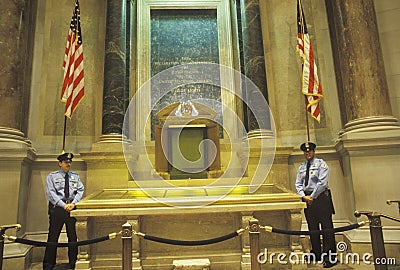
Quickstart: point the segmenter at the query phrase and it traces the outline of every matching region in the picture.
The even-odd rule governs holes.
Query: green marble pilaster
[[[103,100],[102,134],[122,134],[122,128],[125,111],[129,100],[129,91],[126,76],[127,71],[126,68],[126,51],[127,47],[126,42],[126,29],[127,25],[126,18],[127,0],[108,0],[107,3],[106,26],[105,49],[104,79]]]
[[[392,112],[390,104],[388,86],[385,71],[380,43],[376,17],[373,0],[332,1],[326,0],[326,4],[332,42],[333,54],[338,88],[339,102],[343,126],[344,125],[357,119],[364,119],[373,116],[391,116]]]
[[[131,75],[130,77],[132,66],[132,42],[137,40],[135,39],[130,38],[133,37],[132,32],[133,27],[132,25],[134,17],[132,13],[134,8],[134,4],[135,4],[133,0],[126,0],[126,29],[125,33],[126,39],[126,63],[125,67],[126,71],[125,78],[125,83],[126,89],[124,92],[124,99],[127,100],[127,104],[129,101],[129,94],[131,87]]]
[[[260,14],[259,0],[241,0],[236,3],[240,7],[238,19],[239,31],[239,40],[241,55],[241,70],[259,89],[268,102],[268,98],[264,54],[262,38],[262,32]],[[264,103],[259,98],[259,96],[252,93],[244,84],[243,86],[244,95],[253,109],[262,111],[266,109]],[[263,127],[270,126],[269,123],[257,123],[257,122],[252,112],[247,108],[245,112],[246,127],[248,131],[260,128],[260,124]]]

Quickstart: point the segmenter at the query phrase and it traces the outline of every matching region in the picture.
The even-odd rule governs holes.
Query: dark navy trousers
[[[329,191],[325,191],[316,198],[311,205],[307,205],[307,208],[304,210],[308,226],[309,231],[324,229],[333,229],[332,214],[334,214],[334,210],[331,196]],[[311,234],[310,237],[312,247],[312,251],[316,256],[317,260],[321,260],[322,252],[326,254],[324,258],[322,258],[325,261],[329,259],[327,256],[331,253],[336,253],[336,247],[335,236],[334,232],[330,232],[322,234],[322,249],[321,246],[320,235],[316,234]]]
[[[71,217],[69,212],[60,207],[55,207],[50,203],[48,212],[49,216],[49,230],[47,242],[58,242],[61,231],[64,224],[66,225],[66,229],[68,240],[68,242],[77,242],[76,227],[76,219],[73,217]],[[44,258],[43,263],[43,270],[51,270],[56,264],[57,246],[53,245],[49,246],[46,246]],[[68,252],[69,262],[71,266],[74,266],[77,259],[78,249],[77,245],[73,245],[68,247]]]

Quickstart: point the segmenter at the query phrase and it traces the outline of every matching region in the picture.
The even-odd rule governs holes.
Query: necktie
[[[68,201],[69,197],[69,175],[67,172],[65,175],[65,186],[64,191],[65,197]]]
[[[311,162],[309,161],[307,161],[306,173],[305,178],[305,187],[307,187],[309,180],[309,171],[311,164]]]

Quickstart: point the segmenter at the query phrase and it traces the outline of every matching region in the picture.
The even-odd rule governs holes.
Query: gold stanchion
[[[131,270],[132,268],[132,226],[130,223],[126,223],[122,225],[122,237],[121,235],[122,241],[122,270]]]
[[[9,225],[4,225],[0,226],[0,270],[2,270],[3,261],[4,243],[4,237],[6,230],[14,228],[14,229],[18,230],[22,227],[21,226],[20,224],[11,224]]]
[[[386,261],[386,255],[383,236],[381,220],[381,214],[376,212],[368,211],[355,211],[354,216],[359,217],[362,215],[366,215],[370,222],[370,232],[372,248],[373,252],[374,262],[378,261]],[[386,264],[380,264],[374,263],[375,270],[387,270],[388,268]]]
[[[249,231],[250,245],[251,265],[251,270],[259,270],[261,269],[260,264],[257,259],[260,252],[259,243],[259,238],[260,234],[259,227],[259,222],[257,219],[253,218],[249,220]]]

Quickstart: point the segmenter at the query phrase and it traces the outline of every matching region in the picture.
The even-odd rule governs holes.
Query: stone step
[[[63,263],[59,263],[52,269],[55,270],[72,270],[72,268],[70,268],[68,263],[66,262],[61,262]],[[39,263],[35,263],[31,264],[31,266],[26,270],[42,270],[42,264],[41,262]]]

